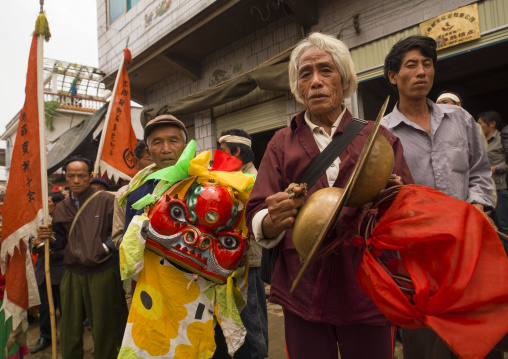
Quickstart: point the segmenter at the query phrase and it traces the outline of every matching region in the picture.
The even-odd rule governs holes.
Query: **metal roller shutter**
[[[287,124],[286,105],[286,100],[284,96],[276,99],[252,106],[220,116],[216,118],[216,127],[217,139],[219,139],[222,131],[233,128],[238,128],[243,130],[250,134],[256,133],[278,128],[285,127]]]

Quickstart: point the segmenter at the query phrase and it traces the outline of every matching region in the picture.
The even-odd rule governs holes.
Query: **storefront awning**
[[[180,115],[186,115],[206,110],[237,99],[246,95],[258,87],[262,90],[267,90],[280,91],[289,90],[288,65],[287,59],[283,59],[287,61],[259,67],[224,82],[157,108],[144,110],[141,115],[141,122],[143,126],[151,119],[159,115],[165,114]]]
[[[92,142],[92,134],[105,116],[109,103],[106,103],[104,106],[88,118],[84,120],[78,125],[70,129],[61,135],[54,143],[55,145],[47,155],[47,160],[48,176],[61,167],[66,158],[78,154],[88,157],[90,151],[97,153],[97,149]]]

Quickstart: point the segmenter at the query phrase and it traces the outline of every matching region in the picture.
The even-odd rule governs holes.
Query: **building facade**
[[[474,115],[484,110],[497,110],[508,118],[508,111],[502,105],[508,91],[504,85],[508,79],[508,68],[502,63],[508,52],[508,5],[505,0],[486,0],[474,2],[467,0],[407,0],[403,1],[345,0],[334,1],[330,0],[309,1],[301,0],[142,0],[127,2],[119,11],[116,0],[97,0],[99,66],[106,74],[106,87],[112,88],[123,49],[127,43],[133,55],[133,62],[128,69],[133,99],[144,106],[145,110],[139,121],[144,122],[151,116],[166,112],[175,114],[185,122],[200,151],[216,148],[220,131],[230,128],[243,128],[253,136],[258,164],[269,139],[276,130],[287,125],[293,116],[303,108],[290,93],[284,68],[293,45],[310,32],[318,31],[336,36],[350,47],[360,83],[358,92],[345,104],[355,115],[370,120],[374,118],[387,95],[391,95],[391,107],[396,103],[397,95],[382,78],[384,58],[394,43],[407,36],[420,33],[420,23],[470,4],[477,4],[481,38],[438,51],[434,89],[429,96],[436,96],[443,88],[463,94],[466,109]]]
[[[79,126],[106,104],[111,92],[106,90],[102,81],[104,74],[96,68],[45,58],[44,63],[44,93],[46,128],[46,148],[49,153],[55,146],[62,135],[68,131]],[[5,176],[8,181],[11,160],[19,122],[19,112],[6,126],[5,132],[0,136],[0,140],[6,141],[6,148],[4,156],[5,161],[1,165],[5,165]],[[138,137],[142,139],[143,129],[138,121],[134,121],[134,129]],[[133,118],[139,118],[141,107],[132,106],[131,110]],[[92,134],[93,138],[99,137],[102,127],[99,123],[96,131]],[[62,181],[61,170],[58,180]]]

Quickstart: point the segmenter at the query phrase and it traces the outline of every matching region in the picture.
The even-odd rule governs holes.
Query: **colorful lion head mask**
[[[229,276],[239,265],[249,246],[248,238],[243,235],[239,225],[243,212],[243,205],[238,198],[238,193],[231,188],[220,184],[212,179],[204,181],[200,185],[196,181],[197,177],[192,177],[175,185],[166,191],[163,195],[148,211],[149,224],[146,232],[147,248],[165,257],[175,263],[214,282],[224,283]]]
[[[176,264],[211,281],[223,284],[232,273],[241,263],[249,247],[248,231],[245,224],[244,208],[254,181],[254,177],[238,172],[216,171],[214,166],[209,172],[208,165],[211,155],[208,151],[187,162],[187,173],[192,176],[172,184],[170,180],[155,196],[155,202],[145,208],[149,223],[145,223],[143,233],[146,240],[146,248],[159,254]],[[216,150],[214,163],[221,163],[221,169],[226,163],[231,169],[231,161],[235,162],[236,170],[241,165],[240,161],[234,158],[227,160],[222,152]]]

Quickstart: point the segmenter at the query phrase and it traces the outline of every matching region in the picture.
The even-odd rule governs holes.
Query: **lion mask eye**
[[[170,217],[175,221],[186,223],[187,223],[187,220],[184,209],[180,204],[174,203],[170,205],[169,213]]]
[[[231,250],[236,249],[239,245],[239,241],[236,237],[229,235],[219,235],[218,238],[219,242],[221,243],[223,247],[229,250]]]

